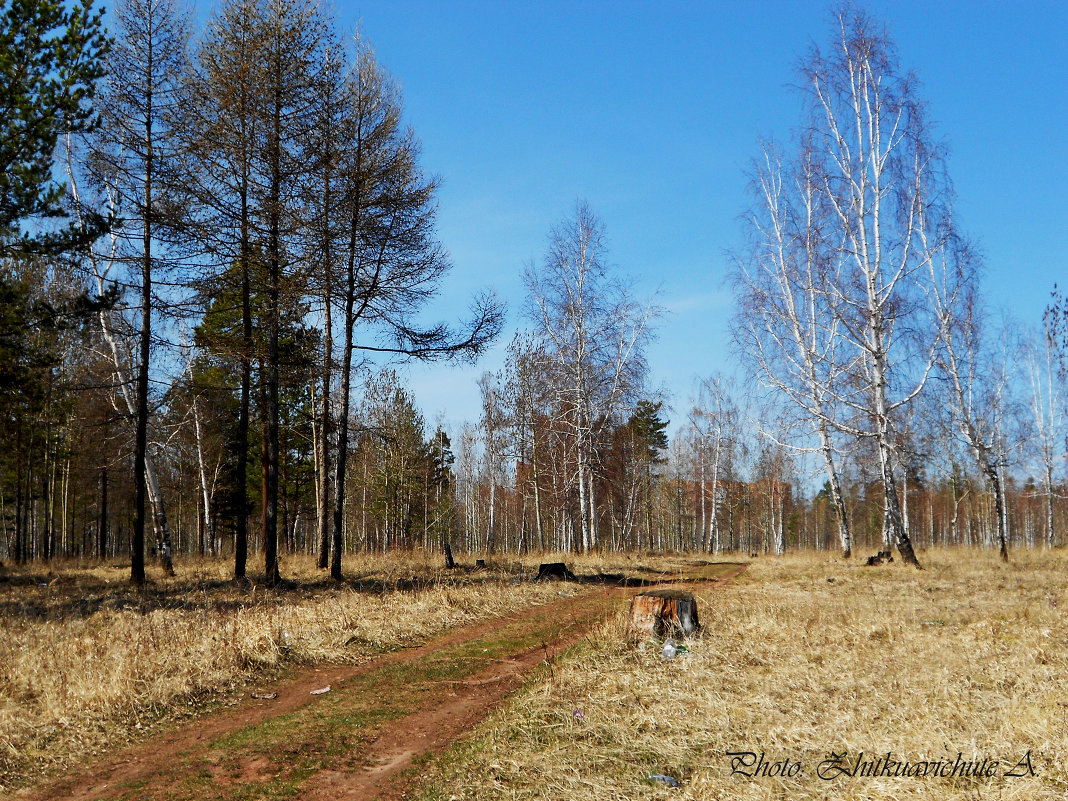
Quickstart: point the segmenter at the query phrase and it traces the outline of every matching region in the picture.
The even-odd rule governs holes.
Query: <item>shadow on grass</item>
[[[181,575],[160,581],[151,579],[140,588],[123,581],[103,578],[88,572],[25,568],[7,569],[0,575],[0,618],[43,621],[90,617],[101,612],[129,610],[145,614],[160,610],[226,613],[253,607],[273,607],[304,599],[313,600],[342,591],[378,596],[394,592],[417,592],[438,587],[472,587],[522,583],[536,580],[535,574],[518,562],[501,562],[485,566],[459,565],[452,569],[437,569],[427,574],[412,574],[394,578],[368,573],[357,574],[339,582],[325,575],[297,580],[286,579],[270,588],[257,575],[241,581],[205,577],[201,574]],[[685,574],[636,565],[626,573],[606,572],[576,575],[562,582],[571,584],[620,587],[639,587],[684,583],[716,576],[703,575],[729,567],[732,563],[691,560]]]

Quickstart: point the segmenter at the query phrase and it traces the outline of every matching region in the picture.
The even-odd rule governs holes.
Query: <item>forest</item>
[[[736,304],[731,324],[736,374],[704,374],[691,398],[668,398],[653,382],[648,347],[667,314],[606,257],[611,232],[584,201],[548,221],[544,255],[524,267],[519,329],[507,329],[505,307],[491,287],[471,298],[465,319],[429,321],[427,310],[455,267],[436,229],[439,183],[406,119],[399,81],[378,63],[369,32],[343,33],[339,19],[311,0],[225,0],[199,28],[178,0],[117,0],[107,25],[92,4],[11,1],[3,4],[4,77],[0,107],[0,426],[0,559],[16,563],[72,558],[129,561],[131,581],[144,583],[146,559],[166,569],[192,554],[226,558],[239,580],[251,569],[276,583],[288,554],[311,554],[339,580],[348,554],[423,549],[451,562],[453,554],[659,550],[757,554],[806,549],[851,553],[895,547],[904,561],[919,566],[923,549],[944,544],[996,549],[1053,548],[1064,544],[1068,305],[1053,285],[1043,320],[1011,320],[984,294],[982,254],[957,223],[945,144],[932,131],[927,105],[879,21],[860,11],[841,12],[830,40],[804,57],[797,80],[805,111],[792,141],[757,143],[740,241],[727,276]],[[452,429],[425,416],[397,366],[414,361],[476,361],[492,343],[508,341],[506,367],[480,378],[481,416]]]

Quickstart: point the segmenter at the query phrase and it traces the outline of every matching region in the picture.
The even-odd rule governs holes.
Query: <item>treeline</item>
[[[598,540],[602,549],[621,550],[669,549],[710,553],[773,554],[796,548],[836,551],[841,547],[834,496],[817,460],[766,435],[769,414],[781,412],[762,395],[744,391],[724,377],[702,381],[673,440],[667,437],[667,416],[661,403],[641,400],[629,418],[608,426],[594,453]],[[456,468],[457,500],[463,512],[462,541],[469,550],[520,552],[529,549],[567,550],[581,548],[576,491],[563,478],[577,472],[573,455],[569,460],[565,433],[549,414],[538,415],[532,428],[521,403],[506,391],[513,372],[506,370],[498,377],[486,375],[482,384],[503,376],[505,390],[496,396],[512,399],[462,431]],[[901,445],[903,464],[895,470],[903,525],[916,547],[957,546],[999,548],[999,504],[990,481],[976,469],[972,455],[935,426],[926,440],[919,437]],[[1018,403],[1013,461],[1002,487],[1009,547],[1062,547],[1068,527],[1068,486],[1057,470],[1049,493],[1042,479],[1042,441],[1037,427],[1029,426],[1030,407]],[[856,447],[838,462],[842,497],[854,547],[870,553],[892,546],[878,458],[871,449]],[[492,436],[505,458],[496,470],[486,443]]]
[[[546,258],[526,271],[528,334],[513,347],[506,373],[482,379],[484,466],[481,483],[464,473],[466,531],[485,529],[484,546],[492,550],[505,537],[518,549],[533,536],[558,548],[657,547],[782,551],[792,544],[827,548],[830,523],[845,557],[858,545],[897,548],[904,562],[919,566],[914,542],[994,545],[1007,560],[1010,545],[1060,544],[1066,427],[1066,306],[1056,293],[1040,326],[1020,326],[991,308],[982,291],[983,260],[957,222],[944,145],[932,131],[928,109],[881,22],[859,9],[839,8],[828,48],[814,47],[801,62],[799,87],[804,100],[800,134],[790,143],[765,142],[750,172],[753,204],[743,217],[744,244],[733,256],[729,278],[736,298],[731,341],[747,380],[744,394],[719,377],[702,384],[664,462],[665,443],[649,438],[664,425],[646,385],[644,350],[657,309],[633,302],[617,272],[603,267],[604,229],[585,207],[551,233]]]
[[[799,88],[805,103],[799,133],[788,143],[766,142],[751,171],[752,205],[742,220],[747,243],[736,256],[731,278],[736,300],[732,337],[751,379],[763,389],[768,410],[758,416],[761,432],[790,451],[811,454],[820,462],[843,553],[849,556],[860,526],[871,528],[850,497],[874,475],[881,483],[883,541],[917,567],[913,536],[945,540],[946,513],[933,511],[934,501],[910,507],[909,486],[951,484],[954,509],[963,495],[986,497],[989,515],[968,514],[990,540],[989,514],[993,515],[993,540],[1006,560],[1010,543],[1034,540],[1034,526],[1013,529],[1023,518],[1023,498],[1009,496],[1017,477],[1036,470],[1045,504],[1044,543],[1056,545],[1056,469],[1065,449],[1063,390],[1065,382],[1064,308],[1053,303],[1037,332],[1000,319],[983,294],[983,257],[958,223],[944,145],[934,132],[914,75],[903,68],[884,24],[854,7],[839,8],[828,47],[813,46],[801,63]],[[909,524],[924,514],[927,525]]]
[[[2,489],[7,554],[18,561],[62,553],[132,553],[132,580],[143,581],[146,543],[170,571],[174,547],[216,552],[222,539],[232,542],[236,578],[245,575],[250,531],[263,554],[268,583],[279,580],[278,548],[314,542],[335,576],[341,577],[350,473],[377,452],[366,438],[387,434],[359,426],[350,403],[371,353],[426,360],[476,356],[500,331],[503,310],[490,294],[473,300],[470,319],[459,324],[424,323],[423,312],[451,265],[435,234],[436,180],[422,172],[418,138],[404,123],[401,94],[361,33],[343,37],[330,14],[307,0],[234,0],[219,7],[195,37],[188,13],[173,0],[124,0],[115,6],[109,40],[87,5],[66,13],[61,4],[13,5],[4,14],[6,40],[19,45],[6,76],[23,93],[5,117],[5,163],[25,184],[4,192],[4,359],[20,381],[6,385]],[[390,502],[384,541],[404,543],[415,525]]]
[[[424,314],[451,265],[435,231],[437,180],[422,171],[418,138],[404,123],[401,93],[362,33],[342,37],[336,20],[311,0],[228,0],[198,32],[175,0],[120,0],[109,39],[89,5],[7,5],[0,35],[7,50],[0,186],[1,555],[17,562],[68,556],[131,559],[131,578],[143,582],[146,551],[171,570],[174,554],[224,555],[243,579],[250,552],[261,559],[268,583],[281,578],[280,553],[308,552],[340,579],[345,552],[417,547],[493,553],[535,550],[680,549],[715,553],[896,546],[906,562],[918,563],[913,545],[1056,546],[1064,539],[1066,308],[1056,296],[1037,333],[998,323],[981,297],[981,259],[956,224],[943,149],[930,133],[925,106],[880,25],[860,12],[842,11],[830,50],[815,49],[803,63],[804,135],[786,146],[767,143],[752,170],[753,205],[744,218],[745,246],[734,255],[734,352],[746,373],[745,392],[722,375],[705,380],[685,405],[676,400],[673,440],[668,438],[670,402],[651,386],[646,353],[662,310],[634,296],[627,277],[608,262],[605,226],[584,203],[550,231],[545,257],[524,269],[523,327],[508,348],[505,368],[480,380],[482,414],[456,432],[430,424],[385,359],[473,359],[500,334],[504,311],[491,294],[474,299],[470,320],[427,324]]]

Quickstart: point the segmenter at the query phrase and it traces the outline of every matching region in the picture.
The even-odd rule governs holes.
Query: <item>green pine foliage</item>
[[[101,13],[92,10],[92,0],[83,0],[70,6],[58,0],[2,0],[0,18],[0,257],[29,252],[52,252],[70,249],[87,236],[95,236],[103,226],[99,217],[89,234],[70,225],[58,231],[46,229],[45,220],[65,217],[62,202],[66,188],[53,177],[54,155],[60,134],[83,132],[92,128],[95,121],[91,103],[97,82],[103,76],[103,59],[109,45],[102,27]]]

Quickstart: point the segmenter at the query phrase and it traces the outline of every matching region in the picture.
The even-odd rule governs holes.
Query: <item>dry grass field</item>
[[[1016,552],[1007,566],[986,552],[954,550],[922,553],[922,573],[896,563],[871,569],[820,554],[756,559],[748,571],[726,587],[698,595],[703,630],[676,659],[664,660],[656,646],[640,650],[624,645],[625,615],[621,612],[569,658],[531,683],[464,743],[434,762],[422,801],[493,799],[806,799],[1062,801],[1068,790],[1068,553]],[[677,789],[648,778],[656,773],[677,779]]]
[[[284,588],[240,587],[227,580],[231,566],[220,561],[181,562],[173,579],[152,571],[144,593],[129,587],[126,568],[67,565],[5,570],[0,578],[0,795],[179,719],[236,701],[256,682],[277,675],[288,666],[316,663],[361,663],[384,651],[415,644],[446,629],[559,598],[560,586],[518,580],[536,565],[500,561],[489,570],[445,572],[439,558],[414,553],[347,559],[345,585],[333,584],[307,559],[288,559],[283,570],[292,581]]]

